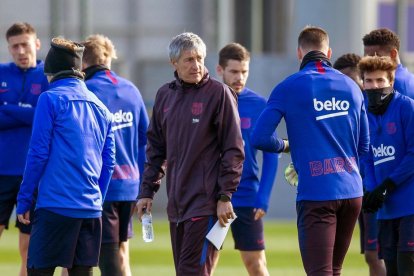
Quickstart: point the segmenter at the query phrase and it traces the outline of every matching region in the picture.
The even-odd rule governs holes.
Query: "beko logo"
[[[327,100],[323,102],[318,100],[314,98],[313,101],[314,109],[319,112],[322,111],[334,111],[328,114],[322,115],[316,117],[316,120],[320,120],[329,118],[334,117],[347,115],[350,104],[348,101],[344,100],[338,100],[334,97],[332,97],[332,100]]]
[[[372,148],[373,154],[375,158],[379,158],[378,160],[374,162],[374,165],[377,165],[385,162],[390,161],[395,159],[395,148],[392,146],[385,146],[382,144],[378,147],[376,147],[372,146]]]
[[[111,120],[115,123],[119,123],[117,125],[113,125],[112,129],[115,131],[115,130],[127,127],[131,127],[134,119],[133,113],[131,112],[124,112],[121,108],[120,110],[114,113],[113,114],[113,120]]]

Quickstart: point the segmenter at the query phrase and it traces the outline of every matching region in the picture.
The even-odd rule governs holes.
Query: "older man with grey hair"
[[[176,273],[178,275],[210,275],[217,251],[206,238],[206,234],[217,220],[224,226],[235,215],[230,200],[240,181],[244,152],[236,100],[236,96],[229,87],[211,78],[204,64],[207,49],[201,38],[192,33],[183,33],[173,38],[169,46],[170,61],[174,69],[175,80],[163,85],[158,91],[153,109],[153,113],[147,133],[147,161],[138,198],[137,208],[139,218],[146,212],[150,212],[153,198],[168,167],[168,172],[166,181],[168,200],[167,208]]]

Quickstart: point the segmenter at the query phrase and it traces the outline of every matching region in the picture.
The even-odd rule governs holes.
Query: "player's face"
[[[177,61],[173,61],[172,64],[177,72],[180,79],[187,83],[195,84],[200,82],[204,75],[204,60],[205,58],[203,54],[199,53],[195,50],[187,50],[183,51],[180,57]]]
[[[11,55],[15,64],[19,67],[23,69],[27,69],[36,66],[36,53],[40,48],[40,42],[34,34],[23,34],[19,35],[8,37],[8,48]]]
[[[222,78],[224,83],[231,87],[236,93],[240,93],[244,89],[249,73],[249,61],[228,60],[227,65],[224,69],[218,65],[217,72]]]
[[[341,72],[349,77],[362,89],[362,80],[358,71],[358,70],[355,69],[350,67],[347,67],[340,70]]]
[[[365,72],[364,74],[363,87],[365,89],[373,89],[389,87],[393,85],[390,81],[388,77],[388,75],[386,71],[382,71],[378,70],[377,71],[369,72]]]

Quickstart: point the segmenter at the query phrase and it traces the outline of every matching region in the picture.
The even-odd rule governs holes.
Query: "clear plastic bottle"
[[[153,230],[152,217],[151,213],[145,212],[142,216],[141,220],[142,222],[142,233],[144,242],[152,242],[154,239],[154,234]]]

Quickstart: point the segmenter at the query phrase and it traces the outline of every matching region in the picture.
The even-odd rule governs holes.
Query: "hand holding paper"
[[[224,227],[220,225],[219,221],[217,221],[210,231],[208,233],[206,237],[216,248],[218,250],[220,250],[228,231],[231,223],[236,219],[236,215],[233,219],[228,219],[228,222]]]

